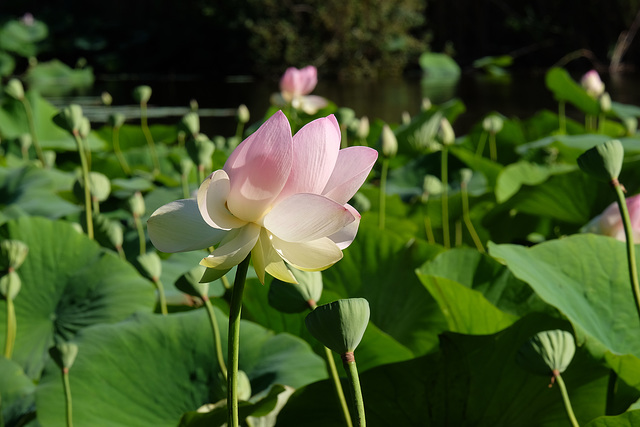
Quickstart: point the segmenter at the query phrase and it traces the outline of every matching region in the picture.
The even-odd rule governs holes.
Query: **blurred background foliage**
[[[513,68],[546,68],[554,64],[580,58],[578,67],[607,67],[622,33],[632,28],[639,8],[640,0],[614,0],[606,3],[598,0],[528,0],[516,2],[501,0],[205,0],[150,0],[95,2],[76,0],[22,0],[18,2],[4,2],[0,11],[0,26],[29,13],[48,27],[48,36],[37,44],[37,57],[41,61],[57,58],[73,68],[81,57],[99,74],[145,73],[194,74],[212,76],[245,75],[272,77],[280,74],[284,66],[316,65],[325,76],[349,79],[395,76],[419,71],[418,58],[425,51],[450,53],[463,68],[471,68],[474,61],[487,56],[511,55],[514,59]],[[629,67],[640,64],[640,44],[631,36],[622,61]],[[15,70],[20,73],[28,68],[29,55],[17,55]]]

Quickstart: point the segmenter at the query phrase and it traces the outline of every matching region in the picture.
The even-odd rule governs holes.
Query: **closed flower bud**
[[[71,133],[79,133],[82,126],[86,126],[86,124],[83,124],[83,112],[81,106],[76,104],[72,104],[62,109],[60,113],[54,116],[53,120],[57,125]]]
[[[92,199],[102,202],[106,200],[109,196],[111,191],[111,184],[109,178],[102,173],[91,171],[89,174],[89,179],[90,191]],[[74,184],[73,188],[75,196],[79,199],[83,199],[84,195],[84,179],[78,178]]]
[[[17,100],[23,100],[25,95],[24,92],[24,88],[20,80],[15,78],[11,78],[7,83],[5,87],[5,91],[8,95]]]
[[[20,135],[19,139],[21,148],[21,150],[26,151],[31,147],[32,143],[32,138],[30,134],[29,133],[25,133],[25,134]]]
[[[566,370],[572,360],[575,353],[575,341],[572,334],[563,330],[552,330],[540,332],[533,337],[519,349],[516,358],[517,363],[528,371],[542,375],[551,374],[555,371],[562,373]]]
[[[78,353],[78,347],[76,343],[66,341],[64,342],[60,342],[50,349],[50,354],[52,358],[61,369],[68,370],[72,367],[74,363]]]
[[[155,282],[160,278],[162,272],[162,268],[161,259],[155,251],[152,251],[138,256],[136,260],[139,267],[138,270],[146,277]]]
[[[370,128],[369,119],[365,116],[363,116],[359,121],[357,129],[356,134],[359,139],[366,139],[369,134]]]
[[[189,158],[185,157],[180,159],[180,171],[181,175],[183,175],[187,176],[193,168],[194,164],[192,160]]]
[[[199,108],[199,105],[196,99],[191,99],[190,102],[190,108],[192,112],[197,112]]]
[[[110,115],[108,119],[108,123],[111,127],[115,128],[119,128],[124,124],[126,119],[123,113],[115,113]]]
[[[409,112],[405,111],[402,114],[402,123],[403,125],[407,125],[411,123],[411,116]]]
[[[322,276],[320,272],[308,272],[296,270],[291,271],[297,282],[298,283],[288,283],[277,279],[273,280],[270,286],[268,294],[268,300],[270,305],[280,311],[286,313],[299,313],[315,306],[321,296],[323,288]]]
[[[394,157],[397,153],[398,148],[398,144],[397,139],[394,133],[386,123],[382,129],[381,142],[381,146],[383,155],[388,158]]]
[[[84,139],[88,138],[89,134],[91,130],[91,126],[90,122],[86,117],[82,117],[82,118],[80,122],[80,126],[78,130],[80,137]]]
[[[626,132],[627,136],[632,136],[636,134],[638,126],[638,119],[635,117],[628,117],[623,119],[623,123],[626,129]]]
[[[584,88],[588,95],[595,99],[599,97],[605,90],[605,86],[596,70],[590,70],[589,72],[585,73],[580,82],[582,87]]]
[[[580,168],[586,173],[603,182],[610,182],[618,179],[621,170],[624,157],[624,150],[620,141],[616,140],[611,140],[593,147],[578,157],[577,161]]]
[[[490,114],[489,116],[485,117],[482,123],[483,130],[487,132],[495,134],[499,133],[502,129],[504,124],[504,120],[499,115],[495,114]]]
[[[344,126],[348,126],[356,117],[355,111],[353,109],[346,107],[341,107],[336,111],[335,115],[338,122]]]
[[[104,106],[109,106],[112,104],[113,100],[113,99],[110,93],[106,91],[103,91],[101,95],[101,100]]]
[[[151,96],[152,92],[152,88],[146,85],[142,85],[137,87],[136,87],[133,92],[133,97],[135,101],[141,104],[146,104],[149,100]]]
[[[205,168],[205,169],[209,168],[212,162],[212,156],[215,151],[215,144],[204,134],[198,134],[195,138],[188,141],[186,145],[187,151],[194,163]]]
[[[429,98],[426,97],[422,99],[421,106],[421,110],[423,111],[427,111],[431,109],[432,105],[432,104]]]
[[[189,112],[182,117],[180,124],[180,128],[184,129],[190,135],[195,138],[199,134],[200,130],[200,120],[198,114],[195,112]]]
[[[454,144],[455,140],[455,134],[453,129],[450,123],[447,119],[443,117],[440,123],[439,135],[440,139],[444,145],[450,145]]]
[[[431,195],[438,195],[442,193],[443,187],[442,182],[436,177],[432,175],[425,175],[423,182],[423,188],[422,201],[426,203]]]
[[[29,249],[27,245],[21,241],[17,240],[8,239],[0,241],[0,271],[14,270],[18,268],[22,265],[28,254]]]
[[[305,317],[305,323],[310,333],[326,347],[341,355],[354,351],[359,344],[367,327],[370,315],[369,303],[364,298],[353,298],[349,299],[343,299],[318,307]]]
[[[604,92],[600,97],[599,100],[599,104],[601,112],[606,113],[607,113],[612,110],[611,109],[612,105],[612,101],[610,96],[608,92]]]
[[[145,202],[141,192],[137,191],[128,201],[130,210],[134,215],[140,217],[144,215],[146,209],[145,206]]]
[[[94,232],[95,239],[102,245],[106,247],[111,247],[115,249],[121,248],[123,244],[123,226],[118,222],[110,219],[104,215],[98,214],[93,216]]]
[[[593,233],[613,237],[621,241],[626,241],[626,235],[618,204],[615,202],[609,205],[601,214],[595,217],[587,224],[580,229],[583,232]],[[640,244],[640,194],[626,198],[626,202],[630,220],[634,243]]]
[[[1,276],[0,277],[0,294],[6,299],[14,300],[21,288],[21,280],[19,276],[16,271],[12,270],[7,273]]]
[[[245,124],[249,122],[250,118],[250,113],[248,107],[244,104],[242,104],[238,107],[237,112],[237,117],[239,122],[243,124]]]
[[[51,168],[55,166],[56,154],[56,152],[51,150],[47,150],[43,151],[44,162],[44,166],[48,168]]]

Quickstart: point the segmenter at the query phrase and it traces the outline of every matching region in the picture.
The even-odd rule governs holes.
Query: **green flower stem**
[[[11,359],[15,343],[17,328],[17,324],[14,305],[12,298],[7,298],[6,301],[7,308],[6,331],[6,335],[5,350],[4,355],[6,359]],[[9,284],[9,289],[7,289],[7,295],[10,295],[11,290],[11,286]]]
[[[181,174],[181,180],[183,193],[183,197],[186,199],[190,198],[190,196],[188,178],[187,174],[182,173],[184,174]]]
[[[428,242],[431,244],[435,244],[435,238],[431,224],[431,219],[427,216],[424,217],[425,229],[426,233]]]
[[[47,166],[46,165],[42,149],[40,145],[37,137],[33,115],[33,111],[29,102],[25,95],[21,100],[25,111],[28,123],[30,133],[32,140],[38,159],[42,162],[43,166]]]
[[[489,137],[490,155],[490,159],[495,162],[497,161],[497,155],[496,138],[496,134],[493,132],[489,132]]]
[[[606,133],[604,132],[605,122],[605,116],[604,114],[600,114],[598,118],[598,133],[602,134]]]
[[[100,203],[98,199],[94,197],[92,197],[92,206],[93,212],[96,216],[97,215],[100,213]]]
[[[73,427],[72,412],[72,399],[70,387],[69,376],[69,368],[62,368],[63,382],[63,386],[65,395],[66,409],[66,423],[67,427]]]
[[[618,376],[616,372],[611,369],[609,375],[607,389],[606,403],[605,410],[605,415],[616,415],[614,407],[615,403],[615,397],[618,386]]]
[[[225,274],[225,276],[222,276],[221,280],[225,289],[228,290],[232,287],[228,279]]]
[[[229,318],[228,349],[228,367],[229,371],[227,379],[227,389],[228,427],[239,427],[238,400],[238,366],[239,354],[240,324],[242,301],[247,272],[250,261],[250,254],[238,265],[231,298]]]
[[[455,241],[454,246],[459,248],[462,244],[462,222],[458,219],[455,223],[455,231],[454,235],[455,237]]]
[[[356,421],[354,424],[359,427],[365,427],[366,423],[364,405],[357,368],[353,352],[348,352],[341,356],[343,361],[344,367],[351,385],[354,402]]]
[[[562,134],[566,134],[566,124],[565,105],[565,101],[561,100],[558,103],[559,128],[559,133]]]
[[[141,127],[149,148],[152,159],[153,165],[153,174],[156,175],[160,172],[160,166],[156,150],[154,141],[148,126],[147,111],[147,105],[144,101],[140,103],[141,111]]]
[[[556,380],[561,393],[567,414],[570,420],[573,427],[579,427],[577,420],[573,411],[572,407],[567,391],[565,384],[558,370],[554,371],[554,376]]]
[[[347,427],[352,427],[351,417],[342,386],[332,352],[328,347],[324,347],[325,353],[325,358],[327,362],[328,369],[333,381],[335,391],[341,406]],[[317,306],[316,301],[309,300],[309,307],[314,311]]]
[[[220,336],[218,323],[214,311],[213,306],[207,294],[202,294],[201,298],[206,308],[210,321],[214,340],[214,344],[216,352],[216,355],[220,369],[224,376],[226,380],[227,377],[227,370],[223,355]]]
[[[470,217],[469,208],[468,194],[466,182],[461,185],[461,194],[463,215],[463,219],[468,230],[477,249],[481,253],[485,253],[485,250],[481,241],[475,229]]]
[[[380,209],[379,218],[379,229],[385,229],[385,221],[386,199],[386,186],[388,170],[388,162],[389,162],[387,158],[382,158],[382,166],[380,186],[380,202],[379,211]]]
[[[443,245],[446,249],[450,249],[449,221],[448,214],[448,167],[447,163],[448,157],[448,151],[446,145],[443,144],[441,154],[441,181],[443,186],[442,189],[441,199],[442,205],[442,218],[443,240]]]
[[[481,157],[483,154],[484,148],[487,138],[487,132],[483,131],[480,137],[476,152],[476,156],[477,156]]]
[[[121,259],[126,260],[126,255],[121,245],[118,245],[116,248],[117,251]]]
[[[112,128],[112,138],[114,151],[117,158],[123,170],[126,175],[131,175],[131,170],[122,152],[120,147],[119,136],[120,126]]]
[[[81,162],[82,173],[85,201],[85,209],[87,228],[87,234],[90,239],[94,238],[91,194],[90,190],[89,169],[83,142],[77,130],[74,130],[73,132]]]
[[[154,278],[153,281],[154,285],[155,285],[158,292],[160,304],[161,312],[164,316],[168,314],[167,304],[163,286],[162,282],[157,278]]]
[[[240,141],[242,141],[243,138],[242,138],[244,130],[244,124],[240,121],[238,121],[238,124],[236,130],[236,135],[235,133],[236,138]]]
[[[198,182],[202,183],[204,181],[205,177],[205,173],[204,168],[205,168],[203,164],[199,164],[197,168],[198,170]]]
[[[628,265],[631,284],[634,298],[639,317],[640,319],[640,285],[638,279],[635,251],[634,239],[631,224],[630,218],[622,186],[617,180],[612,181],[612,184],[616,192],[618,206],[622,217],[626,239]]]
[[[133,216],[137,231],[139,239],[139,241],[140,255],[144,255],[146,252],[146,238],[142,222],[140,218],[137,214],[134,213]]]

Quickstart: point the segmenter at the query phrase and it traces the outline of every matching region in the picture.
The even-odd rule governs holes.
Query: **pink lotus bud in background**
[[[581,231],[610,236],[622,241],[626,241],[625,233],[623,224],[618,205],[614,202],[605,209],[602,213],[591,220],[588,224],[583,227]],[[626,198],[627,207],[629,211],[630,220],[635,244],[640,243],[640,194]]]
[[[31,13],[25,13],[20,20],[25,26],[33,26],[34,22],[35,22],[34,17]]]
[[[604,92],[605,88],[604,84],[596,70],[591,70],[582,77],[580,82],[582,86],[590,97],[597,98]]]
[[[280,81],[280,94],[274,94],[272,101],[275,105],[282,106],[289,104],[296,109],[301,110],[310,115],[314,114],[319,110],[325,107],[328,103],[325,98],[308,94],[312,92],[317,84],[317,69],[313,66],[308,66],[301,69],[291,67],[286,70]]]

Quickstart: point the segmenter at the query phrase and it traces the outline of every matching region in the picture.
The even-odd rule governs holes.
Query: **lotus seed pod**
[[[292,269],[292,273],[298,283],[287,283],[277,279],[273,280],[270,286],[268,294],[268,300],[270,305],[280,311],[286,313],[300,313],[316,305],[321,296],[323,288],[322,276],[320,272],[308,272],[296,269]]]
[[[623,118],[623,123],[626,129],[626,135],[628,136],[632,136],[636,134],[638,126],[638,119],[635,117],[628,117],[624,119]]]
[[[245,124],[249,122],[250,118],[250,113],[248,107],[244,104],[242,104],[238,107],[237,112],[237,117],[239,122],[243,124]]]
[[[0,241],[0,271],[14,270],[19,268],[25,260],[28,254],[29,249],[27,245],[21,241],[17,240],[8,239]]]
[[[9,272],[0,277],[0,294],[6,299],[14,300],[21,288],[21,279],[17,272],[11,269]]]
[[[462,168],[460,171],[461,179],[461,183],[465,185],[466,185],[470,182],[473,175],[473,171],[471,169],[467,168]]]
[[[137,257],[137,264],[140,266],[139,271],[146,277],[155,282],[160,278],[162,271],[162,267],[161,260],[157,253],[154,251],[152,252],[148,252]]]
[[[15,78],[11,78],[7,83],[5,87],[5,92],[10,96],[15,99],[20,101],[24,99],[25,94],[24,93],[24,88],[20,80]]]
[[[110,180],[102,173],[92,171],[89,174],[89,180],[91,197],[100,202],[107,200],[111,191],[111,187]],[[78,199],[82,199],[84,196],[84,180],[78,177],[74,184],[73,190],[75,195]]]
[[[104,106],[109,106],[112,104],[113,100],[113,99],[110,93],[106,91],[103,91],[101,94],[101,100]]]
[[[209,294],[209,283],[200,283],[200,279],[203,275],[206,269],[206,267],[198,265],[194,268],[180,277],[175,283],[176,288],[189,295],[196,297],[201,297]]]
[[[397,153],[398,148],[398,144],[397,139],[394,133],[386,123],[382,129],[381,141],[382,151],[383,155],[388,158],[393,158]]]
[[[611,109],[612,105],[612,101],[610,96],[608,92],[604,92],[600,97],[599,100],[599,104],[601,112],[606,113],[607,113],[612,110]]]
[[[133,97],[135,101],[141,104],[146,104],[149,100],[151,96],[152,92],[152,90],[149,86],[145,85],[141,85],[141,86],[136,87],[133,92]]]
[[[422,200],[425,204],[431,195],[438,195],[442,193],[443,189],[443,185],[441,181],[436,177],[432,175],[425,175],[423,182],[423,189]]]
[[[98,214],[93,216],[94,232],[95,239],[103,246],[116,249],[121,248],[123,244],[123,227],[119,222],[111,220],[104,215]]]
[[[200,122],[199,115],[195,112],[189,112],[183,116],[180,123],[180,127],[186,130],[186,132],[195,138],[199,134],[200,130]]]
[[[242,142],[241,138],[234,135],[226,139],[225,142],[224,146],[228,147],[229,150],[233,150]]]
[[[212,162],[212,156],[215,151],[215,144],[204,134],[199,134],[187,144],[187,151],[194,163],[204,166],[205,169],[209,168]]]
[[[193,161],[190,158],[184,157],[180,159],[180,173],[185,176],[189,174],[192,169],[194,165]]]
[[[19,140],[21,148],[21,150],[25,151],[29,149],[31,147],[32,143],[32,138],[30,134],[29,133],[25,133],[25,134],[20,135]]]
[[[74,363],[78,353],[78,345],[72,342],[65,341],[57,344],[54,347],[50,348],[49,352],[52,358],[61,369],[68,370],[72,367]]]
[[[450,123],[447,119],[443,117],[440,122],[439,136],[441,140],[444,145],[450,145],[454,144],[455,140],[455,134],[453,129]]]
[[[310,333],[326,347],[341,355],[355,350],[359,344],[365,332],[370,316],[369,302],[362,298],[352,298],[350,299],[343,299],[327,304],[318,307],[306,316],[305,323]]]
[[[130,210],[134,216],[138,216],[139,217],[143,216],[146,210],[145,202],[141,192],[137,191],[128,201],[129,206]]]
[[[80,131],[80,129],[83,125],[83,112],[81,106],[76,104],[71,104],[60,111],[53,119],[55,124],[71,133],[75,133]]]
[[[530,339],[520,348],[516,356],[516,361],[524,368],[534,373],[545,375],[551,374],[555,371],[562,373],[567,369],[575,353],[575,341],[572,334],[563,330],[552,330],[540,332]]]
[[[423,111],[427,111],[431,109],[432,108],[432,104],[429,98],[426,97],[422,99],[421,106],[421,110]]]
[[[504,120],[499,115],[495,114],[491,114],[484,118],[482,124],[483,130],[490,133],[495,134],[499,133],[502,129],[504,125]]]
[[[125,122],[126,118],[124,114],[120,113],[114,113],[110,115],[108,119],[108,123],[111,127],[116,128],[120,128]]]
[[[598,145],[588,150],[578,157],[577,161],[580,168],[586,173],[603,182],[610,182],[618,179],[621,170],[624,157],[624,149],[620,141],[616,140],[611,140]]]
[[[84,139],[88,138],[89,134],[91,130],[91,126],[90,122],[86,117],[82,117],[78,131],[80,137]]]
[[[199,105],[196,99],[191,99],[190,102],[190,108],[192,112],[197,112],[199,108]]]
[[[409,112],[405,111],[403,111],[402,116],[402,121],[401,119],[403,125],[407,125],[411,123],[411,116]]]
[[[356,117],[355,111],[353,109],[345,107],[341,107],[335,112],[335,116],[338,122],[339,123],[344,126],[348,126]]]
[[[365,139],[368,137],[370,130],[370,126],[368,117],[364,116],[359,120],[358,126],[356,132],[357,137],[360,139]]]

